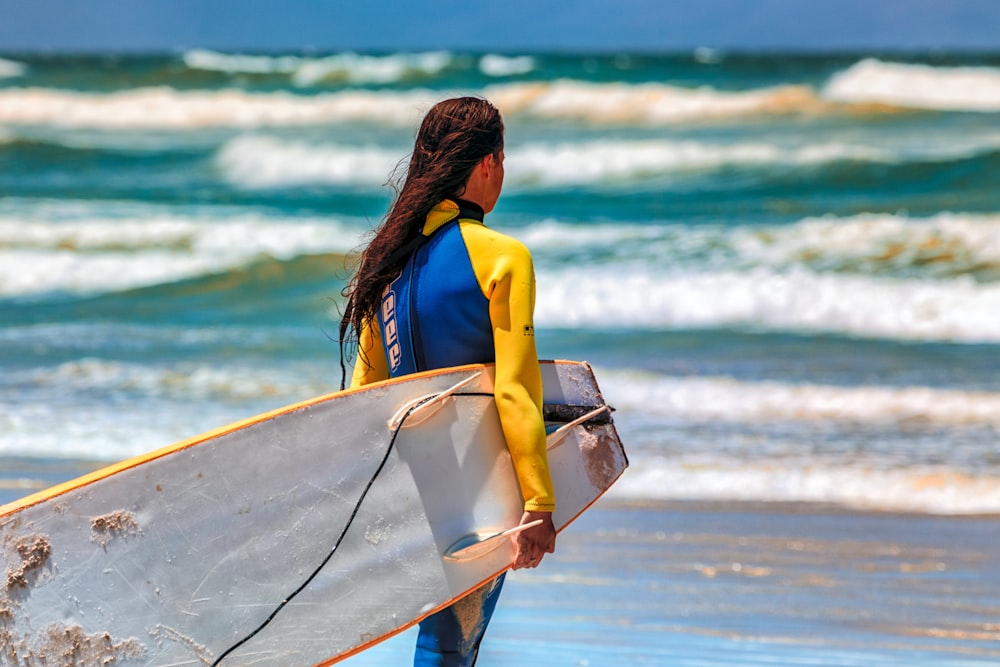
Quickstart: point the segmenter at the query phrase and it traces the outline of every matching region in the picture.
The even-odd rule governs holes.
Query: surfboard
[[[261,415],[123,462],[0,507],[0,663],[7,665],[128,665],[317,666],[334,664],[407,628],[508,570],[514,554],[510,534],[522,515],[521,496],[494,405],[492,365],[474,365],[423,373],[324,396]],[[542,363],[550,465],[558,501],[553,520],[561,531],[602,495],[627,468],[627,458],[591,368],[584,362]]]

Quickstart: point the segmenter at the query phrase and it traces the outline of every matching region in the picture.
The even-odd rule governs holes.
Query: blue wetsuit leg
[[[497,604],[505,575],[501,575],[452,605],[426,618],[420,622],[413,667],[473,667],[483,636]]]

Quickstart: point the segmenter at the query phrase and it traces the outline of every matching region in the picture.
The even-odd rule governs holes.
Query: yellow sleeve
[[[387,360],[381,338],[381,330],[377,323],[368,322],[362,329],[359,335],[358,346],[358,352],[352,376],[350,387],[355,388],[390,378]]]
[[[534,336],[533,317],[535,294],[534,272],[530,251],[520,242],[477,224],[462,224],[462,232],[479,285],[488,299],[494,339],[496,359],[495,397],[501,423],[521,489],[526,511],[552,511],[555,507],[555,496],[548,463],[544,423],[542,415],[542,383]]]

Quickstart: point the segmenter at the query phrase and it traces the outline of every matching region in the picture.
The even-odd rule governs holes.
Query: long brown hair
[[[426,114],[419,128],[403,184],[384,220],[361,255],[357,271],[341,294],[346,298],[339,331],[341,344],[356,342],[358,334],[367,322],[374,323],[384,289],[398,274],[408,255],[401,251],[418,237],[427,215],[433,207],[446,198],[460,196],[469,177],[476,165],[487,155],[498,156],[503,147],[504,125],[499,111],[487,100],[474,97],[463,97],[440,101]]]

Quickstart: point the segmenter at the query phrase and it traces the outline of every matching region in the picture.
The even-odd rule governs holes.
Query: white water
[[[196,215],[189,216],[166,212],[151,207],[145,211],[134,210],[132,218],[80,217],[60,220],[29,215],[0,215],[0,296],[20,296],[53,292],[98,293],[173,282],[182,279],[218,273],[245,266],[263,256],[284,260],[307,254],[351,251],[360,240],[363,221],[339,221],[328,219],[274,219],[253,212],[222,220],[207,220]],[[56,213],[68,214],[69,209],[60,206]]]
[[[657,274],[640,265],[539,271],[540,292],[536,307],[537,322],[550,327],[615,327],[662,329],[733,327],[745,329],[839,334],[858,337],[909,340],[966,342],[1000,342],[1000,283],[980,284],[964,277],[945,280],[882,278],[859,275],[823,274],[800,268],[780,272],[766,268]]]
[[[228,54],[200,49],[184,53],[184,64],[191,69],[256,75],[275,74],[289,74],[293,84],[302,88],[326,82],[344,82],[356,84],[382,84],[398,82],[413,76],[431,77],[439,73],[452,62],[453,56],[444,51],[409,54],[395,54],[383,56],[368,56],[349,52],[323,57],[271,56]]]
[[[28,71],[28,67],[21,63],[7,59],[0,58],[0,79],[19,77],[25,75]]]
[[[658,125],[758,115],[770,115],[802,112],[824,104],[806,87],[790,86],[738,92],[681,88],[659,84],[603,84],[566,80],[552,82],[495,84],[476,91],[438,91],[416,88],[403,91],[352,90],[306,96],[287,92],[253,93],[233,88],[209,91],[181,91],[166,87],[147,87],[107,93],[91,93],[45,88],[17,88],[0,90],[0,124],[115,129],[141,128],[183,130],[217,127],[253,127],[364,123],[412,127],[436,101],[458,94],[482,94],[493,101],[505,115],[526,115],[534,118],[592,123]],[[327,76],[319,71],[309,76]]]
[[[866,59],[833,77],[823,90],[823,96],[829,100],[856,103],[872,102],[921,109],[984,112],[1000,112],[1000,69],[991,67],[935,67],[926,65],[885,62],[875,59]]]
[[[994,215],[942,214],[921,220],[891,215],[861,215],[848,218],[808,218],[789,226],[736,227],[647,224],[582,225],[547,221],[507,230],[527,243],[535,255],[540,290],[535,315],[540,326],[624,327],[658,329],[731,327],[779,331],[835,333],[861,337],[964,342],[1000,342],[1000,218]],[[0,211],[0,296],[27,296],[54,292],[97,293],[165,283],[244,267],[263,256],[284,260],[310,254],[350,252],[358,247],[372,221],[357,219],[275,217],[233,209],[221,218],[149,207],[106,207],[103,215],[66,201],[55,207],[27,202]],[[977,282],[968,273],[980,270],[989,279]]]
[[[520,189],[593,186],[598,188],[645,179],[716,171],[724,169],[769,167],[790,169],[846,162],[901,163],[914,160],[943,160],[967,157],[1000,149],[1000,132],[986,136],[968,137],[960,142],[931,142],[924,140],[892,144],[835,142],[790,146],[765,141],[721,143],[659,140],[603,140],[550,143],[513,143],[507,147],[506,186],[509,192]],[[274,188],[317,184],[380,187],[397,164],[406,157],[409,147],[390,148],[383,146],[309,142],[250,133],[228,141],[216,154],[216,164],[228,181],[243,188]]]

